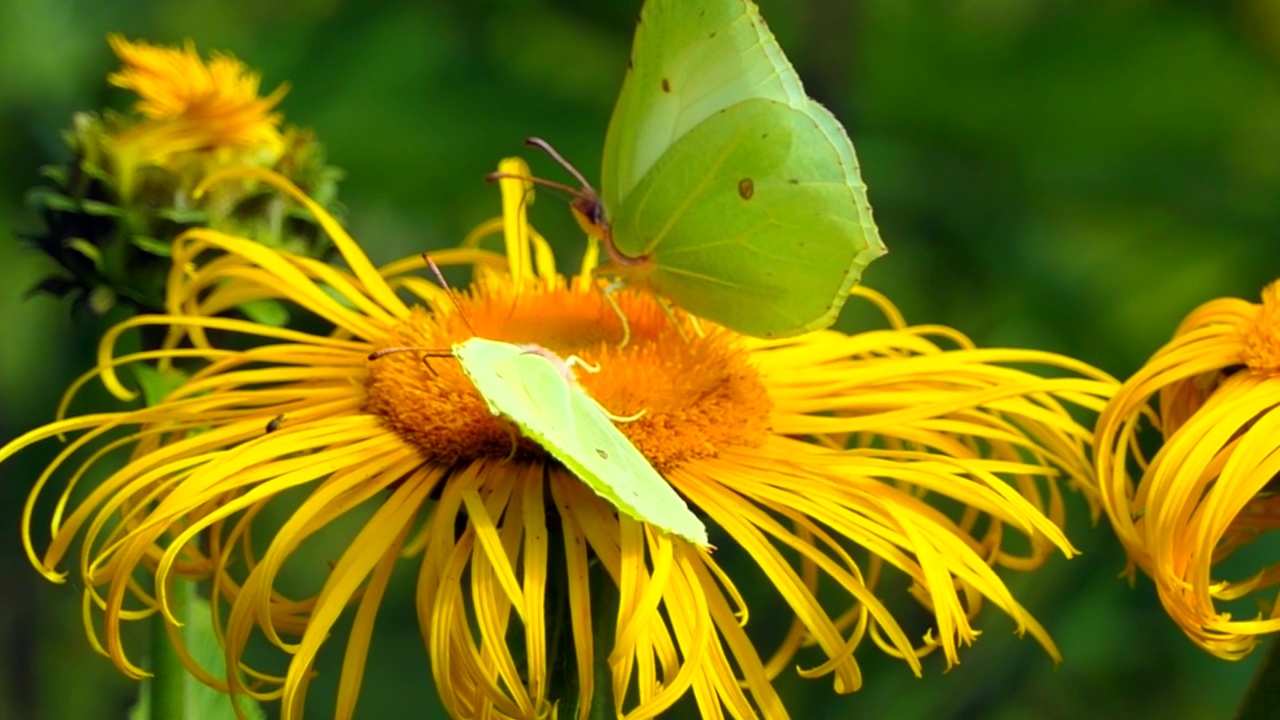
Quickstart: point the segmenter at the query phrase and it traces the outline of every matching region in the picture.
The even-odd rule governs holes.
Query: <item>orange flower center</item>
[[[613,296],[630,323],[631,341],[621,349],[622,324],[599,290],[578,291],[559,286],[521,287],[491,284],[458,296],[458,311],[433,314],[419,308],[388,337],[385,347],[404,346],[422,350],[384,355],[369,362],[364,411],[379,415],[401,436],[415,444],[433,462],[447,465],[486,456],[546,457],[541,448],[523,439],[503,420],[493,415],[450,351],[451,346],[475,336],[507,342],[537,344],[565,358],[574,355],[600,368],[598,372],[576,371],[578,383],[610,413],[623,417],[643,412],[641,418],[615,424],[658,470],[670,469],[693,459],[714,456],[721,447],[761,445],[768,434],[771,402],[755,368],[735,334],[717,327],[704,327],[700,336],[688,322],[682,326],[684,337],[650,295],[626,290]]]
[[[1251,326],[1247,327],[1245,331],[1243,354],[1245,364],[1252,369],[1269,373],[1280,372],[1280,280],[1266,287],[1261,295],[1263,301]]]

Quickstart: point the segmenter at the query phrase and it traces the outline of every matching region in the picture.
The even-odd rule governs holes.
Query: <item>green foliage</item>
[[[228,695],[207,686],[188,673],[184,673],[184,692],[185,710],[182,717],[171,720],[265,720],[267,715],[256,701],[246,696],[236,698],[241,712],[239,718]],[[201,598],[191,598],[181,633],[191,656],[210,674],[220,679],[225,679],[225,657],[211,621],[209,603]],[[128,720],[170,720],[152,716],[152,680],[144,680],[139,687],[138,701],[129,711]]]
[[[188,378],[187,374],[174,369],[163,371],[148,363],[134,363],[128,366],[137,380],[143,395],[143,400],[147,406],[154,406],[163,400],[168,394],[182,385]]]
[[[41,217],[42,230],[24,235],[28,242],[55,262],[60,269],[34,285],[33,292],[71,299],[74,308],[102,316],[123,299],[133,311],[162,312],[172,240],[191,228],[205,227],[254,238],[263,245],[323,259],[331,245],[312,217],[298,205],[254,181],[219,182],[197,197],[194,192],[208,171],[206,160],[196,154],[174,167],[119,165],[112,150],[114,138],[134,127],[137,119],[115,112],[98,113],[79,112],[61,138],[72,158],[66,164],[46,165],[39,172],[50,185],[37,186],[26,194],[28,206]],[[310,130],[286,127],[282,157],[272,166],[340,216],[336,193],[342,171],[326,164],[324,150]]]

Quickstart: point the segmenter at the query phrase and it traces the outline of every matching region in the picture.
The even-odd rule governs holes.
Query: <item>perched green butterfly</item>
[[[831,326],[865,266],[886,251],[875,224],[853,146],[835,116],[806,95],[800,81],[752,2],[745,0],[648,0],[643,7],[626,76],[606,137],[600,196],[570,167],[582,186],[573,205],[585,227],[603,240],[612,262],[604,269],[633,286],[649,288],[688,311],[750,336],[769,337],[792,335]],[[530,143],[549,150],[545,142],[532,138]]]
[[[539,444],[615,508],[629,516],[704,547],[709,544],[705,526],[668,483],[615,425],[609,413],[579,386],[568,363],[549,350],[536,345],[520,345],[475,337],[453,346],[452,352],[493,413],[513,421],[523,435]]]

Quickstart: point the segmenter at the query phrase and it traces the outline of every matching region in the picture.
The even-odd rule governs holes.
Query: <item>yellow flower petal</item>
[[[259,76],[229,55],[216,55],[207,63],[201,60],[190,41],[181,49],[128,41],[119,35],[109,35],[108,42],[123,64],[120,70],[107,76],[110,83],[139,94],[135,109],[147,119],[114,138],[118,161],[131,167],[146,164],[163,164],[183,153],[210,152],[257,156],[272,163],[284,150],[285,140],[279,129],[280,115],[273,111],[288,90],[282,85],[266,97],[259,97]],[[127,178],[132,172],[126,167],[121,174]]]

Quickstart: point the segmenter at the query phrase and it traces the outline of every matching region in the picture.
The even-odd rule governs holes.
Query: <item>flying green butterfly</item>
[[[612,261],[606,269],[630,285],[649,288],[690,312],[750,336],[788,336],[831,326],[863,269],[886,251],[875,224],[853,146],[836,117],[805,94],[801,82],[750,0],[648,0],[643,7],[625,80],[606,135],[600,196],[570,167],[583,187],[573,204],[582,224],[603,240]],[[530,140],[567,166],[542,140]]]

